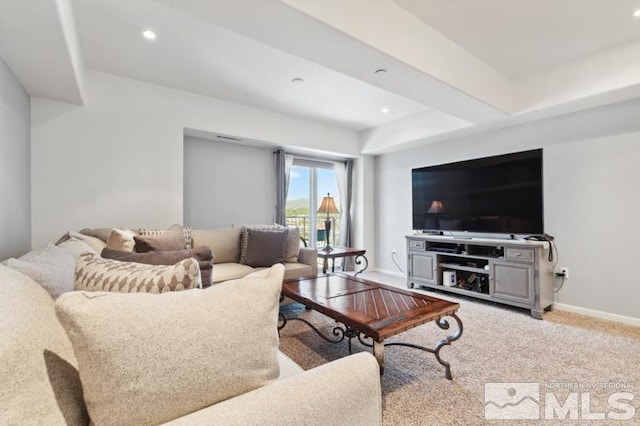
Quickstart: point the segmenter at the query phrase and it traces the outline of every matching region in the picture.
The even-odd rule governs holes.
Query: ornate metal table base
[[[449,345],[461,337],[463,330],[463,326],[462,322],[455,313],[448,315],[456,321],[458,327],[455,333],[439,341],[434,348],[430,348],[414,344],[401,342],[390,342],[386,343],[382,342],[371,341],[371,343],[365,341],[365,339],[371,340],[371,339],[352,327],[339,323],[333,328],[332,333],[336,338],[327,337],[317,328],[313,324],[306,320],[301,318],[287,318],[283,313],[279,313],[279,321],[278,330],[282,329],[288,321],[300,321],[306,324],[320,337],[324,340],[330,343],[341,343],[346,337],[348,340],[349,355],[352,353],[352,339],[357,338],[360,343],[367,347],[373,348],[373,353],[377,360],[380,368],[380,375],[384,374],[384,348],[387,346],[403,346],[421,350],[434,354],[438,362],[445,367],[445,374],[447,379],[452,380],[451,368],[449,362],[443,360],[440,355],[440,351],[444,346]],[[449,322],[443,317],[435,321],[439,328],[447,331],[450,327]]]
[[[358,271],[354,274],[354,277],[357,277],[357,275],[363,273],[368,267],[368,260],[365,255],[359,255],[355,257],[354,262],[356,265],[360,266],[364,260],[365,264],[364,267]]]

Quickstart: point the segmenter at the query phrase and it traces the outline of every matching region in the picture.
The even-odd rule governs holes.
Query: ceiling
[[[612,48],[621,44],[638,40],[640,36],[640,22],[632,17],[632,13],[640,7],[640,0],[481,0],[457,0],[453,1],[433,0],[395,0],[396,3],[500,72],[509,77],[514,77],[551,67],[576,58]]]
[[[633,11],[640,8],[640,0],[394,0],[54,0],[3,0],[0,4],[0,52],[31,95],[80,104],[83,100],[82,70],[91,69],[296,116],[361,132],[362,153],[384,153],[420,139],[427,141],[456,131],[507,125],[515,120],[530,120],[640,96],[640,18],[632,18]],[[157,38],[151,42],[140,35],[145,28],[157,32]],[[295,85],[294,78],[305,80]]]

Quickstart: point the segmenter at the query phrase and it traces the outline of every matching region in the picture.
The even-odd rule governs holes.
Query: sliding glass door
[[[334,198],[336,205],[340,211],[340,203],[337,186],[337,178],[332,163],[328,162],[295,159],[291,169],[286,206],[286,215],[287,225],[300,227],[303,236],[307,242],[309,247],[324,246],[325,234],[324,225],[327,215],[316,213],[324,197],[328,194]],[[332,222],[330,236],[331,246],[340,246],[339,239],[340,214],[335,214],[328,215]]]

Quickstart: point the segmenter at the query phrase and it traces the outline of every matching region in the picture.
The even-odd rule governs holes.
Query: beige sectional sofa
[[[245,276],[250,273],[263,269],[270,265],[255,267],[243,262],[243,249],[246,253],[246,235],[243,236],[243,229],[274,231],[287,229],[286,252],[284,258],[285,273],[284,278],[291,279],[317,275],[318,271],[317,256],[317,250],[301,246],[300,232],[298,228],[287,228],[277,225],[232,225],[225,227],[199,229],[183,228],[177,224],[168,229],[177,229],[181,232],[185,231],[187,242],[187,248],[206,246],[212,249],[213,257],[212,283],[215,284]],[[159,233],[163,230],[122,230],[115,228],[89,228],[76,232],[70,232],[64,237],[59,242],[70,236],[83,239],[94,248],[98,254],[107,246],[114,249],[133,251],[135,243],[133,239],[141,233]],[[262,248],[257,246],[258,252]]]
[[[264,269],[264,267],[255,268],[241,263],[242,245],[242,226],[257,229],[277,229],[277,226],[255,225],[233,225],[226,227],[203,229],[191,229],[192,246],[197,247],[203,245],[211,247],[214,255],[213,262],[213,284],[233,279],[237,279],[257,270]],[[285,264],[285,279],[297,278],[317,275],[318,271],[317,258],[317,250],[300,246],[300,235],[298,230],[297,234],[289,235],[288,244],[293,245],[298,250],[297,254],[287,257]]]
[[[322,425],[331,424],[368,425],[381,424],[381,398],[378,365],[373,356],[366,353],[349,356],[305,372],[277,349],[276,318],[277,304],[275,300],[284,271],[283,266],[275,266],[267,271],[203,290],[197,289],[159,294],[140,294],[67,292],[56,301],[37,283],[25,275],[0,264],[0,405],[0,425],[86,425],[89,421],[88,411],[107,408],[132,387],[143,383],[146,366],[135,372],[136,354],[145,349],[162,350],[163,346],[156,341],[163,333],[158,326],[192,343],[198,352],[194,363],[175,360],[170,356],[161,358],[148,367],[153,376],[162,376],[163,368],[190,367],[197,380],[191,381],[153,377],[157,382],[171,387],[170,398],[178,398],[179,388],[188,391],[187,402],[200,401],[202,390],[190,392],[201,386],[220,387],[215,378],[200,370],[222,365],[241,366],[248,361],[246,356],[222,360],[213,358],[218,348],[232,347],[227,353],[235,353],[243,341],[249,344],[259,338],[253,332],[228,326],[241,320],[250,326],[256,325],[276,344],[275,349],[266,351],[277,358],[271,379],[255,388],[187,413],[165,419],[171,424],[279,425],[286,424]],[[117,378],[108,368],[118,369],[131,382],[121,385],[115,381],[115,392],[94,392],[103,388],[90,383],[93,367],[102,369],[102,380]],[[267,310],[269,325],[266,329],[262,320],[253,320],[243,309],[255,312],[264,299],[270,300]],[[140,339],[131,334],[140,330],[148,315],[154,338]],[[92,333],[103,333],[104,347],[92,344],[77,344]],[[154,411],[124,400],[126,411],[154,415]],[[149,393],[142,401],[153,403],[156,398],[167,397],[166,392],[155,393],[155,386],[150,386]],[[114,358],[87,369],[86,363],[103,356],[106,350]],[[191,298],[195,304],[212,305],[212,309],[176,309],[183,304],[189,305]],[[108,424],[132,424],[127,418],[107,416]],[[104,314],[91,317],[91,313],[102,308],[91,304],[108,304],[112,297],[113,301]],[[213,329],[217,323],[221,332],[230,337],[217,342]],[[269,286],[270,297],[260,295],[249,301],[256,291]],[[154,305],[161,302],[173,309],[162,322],[164,310]],[[247,367],[261,372],[266,371],[261,361]],[[113,412],[113,416],[125,416],[122,409]],[[206,345],[214,350],[200,350],[198,345]],[[185,408],[181,404],[175,404],[178,410]],[[89,330],[78,331],[84,324]],[[132,314],[136,321],[126,320]],[[118,363],[118,356],[126,358]]]

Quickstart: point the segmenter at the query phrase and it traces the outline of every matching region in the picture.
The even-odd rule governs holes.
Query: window
[[[311,248],[324,243],[324,222],[327,216],[316,213],[324,197],[328,193],[334,198],[336,205],[340,211],[340,204],[337,183],[337,177],[332,162],[305,160],[296,158],[291,168],[286,205],[286,217],[287,225],[300,227],[302,236]],[[333,222],[330,234],[331,246],[338,246],[340,237],[340,214],[334,214],[329,216]]]

